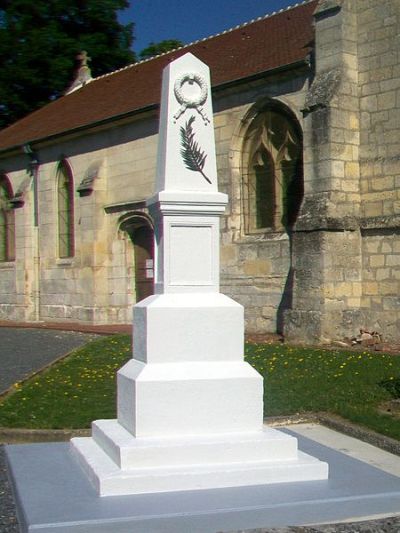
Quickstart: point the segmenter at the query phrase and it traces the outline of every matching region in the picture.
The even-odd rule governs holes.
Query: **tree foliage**
[[[0,128],[11,123],[62,94],[72,81],[77,54],[85,49],[92,60],[90,65],[94,77],[124,66],[135,61],[135,56],[131,49],[133,38],[133,24],[122,25],[118,21],[117,12],[129,6],[129,0],[49,0],[0,0],[0,101]]]
[[[140,59],[142,60],[150,58],[180,47],[184,45],[180,40],[174,39],[167,39],[169,40],[164,40],[158,43],[150,42],[148,46],[142,50],[139,54]]]

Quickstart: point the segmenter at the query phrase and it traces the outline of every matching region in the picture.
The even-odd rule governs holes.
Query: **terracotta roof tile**
[[[0,151],[13,147],[46,138],[151,106],[159,103],[162,70],[168,63],[187,52],[191,52],[210,66],[213,87],[232,82],[305,59],[310,52],[314,36],[312,15],[317,5],[317,0],[309,0],[304,3],[261,19],[256,20],[224,33],[211,37],[149,60],[134,64],[118,71],[98,78],[80,89],[55,101],[32,113],[0,132]]]

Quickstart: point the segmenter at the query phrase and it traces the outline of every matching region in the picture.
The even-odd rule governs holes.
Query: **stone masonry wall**
[[[40,280],[36,282],[34,268],[29,268],[29,272],[39,289],[29,308],[29,317],[48,321],[61,320],[89,322],[129,322],[131,318],[131,306],[135,300],[133,281],[133,249],[128,237],[118,229],[121,219],[133,213],[129,203],[140,201],[151,195],[155,169],[157,121],[153,118],[37,150],[41,162],[39,182],[40,206]],[[221,290],[244,305],[247,331],[252,332],[273,332],[283,330],[285,311],[291,307],[293,294],[292,242],[285,232],[246,233],[243,206],[243,182],[242,153],[244,136],[254,116],[268,102],[279,102],[297,118],[301,128],[305,126],[301,110],[305,105],[310,70],[305,67],[301,70],[266,78],[238,88],[220,91],[214,95],[215,128],[220,189],[229,195],[229,203],[226,214],[221,223]],[[93,192],[85,198],[75,194],[76,253],[74,259],[57,259],[56,196],[55,180],[57,164],[62,155],[72,166],[76,189],[89,166],[100,161],[99,173],[93,185]],[[32,198],[28,195],[22,212],[29,213]],[[310,136],[305,133],[305,146],[311,146]],[[118,206],[105,214],[106,206]],[[30,253],[26,247],[26,262]]]
[[[35,283],[34,284],[35,259],[33,253],[35,236],[32,221],[32,211],[29,200],[25,210],[15,209],[15,225],[16,259],[12,262],[0,263],[0,320],[29,320],[33,313],[34,305]],[[10,180],[14,195],[20,188],[24,189],[29,186],[30,180],[25,171],[20,171],[16,158],[11,158],[7,166],[7,176]],[[34,197],[29,189],[25,195],[29,198]]]
[[[400,3],[392,0],[360,0],[358,5],[359,9],[358,42],[361,121],[361,139],[360,156],[362,205],[361,222],[363,242],[363,295],[361,305],[365,327],[378,330],[385,339],[399,339],[400,332],[400,156]]]
[[[286,314],[286,337],[312,342],[357,335],[359,328],[377,329],[385,339],[399,338],[400,324],[399,276],[400,162],[399,150],[400,142],[400,4],[391,0],[321,0],[316,13],[316,75],[307,98],[305,126],[305,200],[294,238],[295,276],[293,310]]]
[[[267,78],[259,82],[242,86],[240,91],[228,90],[215,95],[214,102],[218,173],[220,190],[228,194],[229,200],[225,216],[221,222],[221,292],[225,293],[243,305],[245,309],[246,331],[260,333],[282,331],[284,310],[291,306],[292,290],[291,247],[289,236],[284,232],[267,231],[260,233],[246,233],[244,202],[244,176],[245,170],[242,165],[242,159],[244,136],[253,119],[266,104],[276,102],[290,110],[302,126],[301,110],[304,105],[307,83],[308,69],[297,72],[290,72],[286,75]]]
[[[398,228],[385,230],[379,229],[365,231],[363,235],[363,294],[361,304],[365,326],[382,334],[385,339],[399,339],[400,325],[399,315],[400,299],[400,231]]]
[[[16,222],[16,261],[0,264],[0,319],[10,319],[30,321],[78,321],[89,323],[126,323],[131,321],[131,307],[135,300],[135,294],[131,289],[134,260],[132,244],[123,232],[119,231],[119,219],[130,210],[122,206],[117,214],[106,215],[105,206],[140,201],[148,197],[152,193],[156,144],[155,119],[63,142],[52,146],[35,148],[40,162],[38,175],[39,229],[33,228],[33,190],[31,180],[26,187],[23,206],[15,210]],[[74,199],[75,257],[62,259],[58,258],[57,241],[57,193],[56,184],[57,164],[64,157],[72,168],[75,194]],[[19,157],[3,163],[15,191],[29,178],[27,171],[29,159]],[[93,184],[93,191],[88,196],[79,196],[77,189],[89,167],[94,164],[98,166],[98,172]]]
[[[304,127],[305,197],[293,237],[294,261],[294,285],[293,308],[285,314],[285,333],[287,338],[316,343],[349,335],[358,325],[362,278],[361,238],[358,223],[360,208],[359,174],[359,145],[360,141],[359,120],[357,34],[357,17],[356,2],[351,0],[321,0],[315,14],[316,47],[315,52],[315,75],[306,98]]]

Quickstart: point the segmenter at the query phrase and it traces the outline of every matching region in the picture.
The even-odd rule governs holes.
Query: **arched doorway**
[[[140,301],[154,293],[154,231],[148,219],[142,216],[132,216],[126,220],[120,225],[121,229],[127,233],[133,245],[134,251],[135,273],[135,284],[136,302]]]

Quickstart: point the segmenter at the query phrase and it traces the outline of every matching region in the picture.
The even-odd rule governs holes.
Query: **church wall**
[[[400,57],[400,4],[391,0],[330,0],[320,2],[315,18],[316,47],[311,66],[216,90],[213,96],[218,175],[221,192],[228,193],[229,203],[221,224],[221,290],[244,305],[247,331],[257,333],[283,331],[288,339],[316,342],[354,336],[361,327],[378,331],[387,340],[398,338],[400,329]],[[131,321],[131,306],[136,300],[134,281],[134,250],[129,235],[120,227],[123,221],[133,215],[148,216],[143,202],[152,194],[156,164],[158,119],[154,112],[52,144],[33,146],[40,162],[38,183],[39,205],[39,231],[34,226],[34,195],[28,172],[29,157],[18,155],[2,161],[1,167],[11,181],[14,192],[24,189],[24,206],[15,210],[17,254],[14,262],[0,264],[0,319],[60,321],[95,323],[127,323]],[[298,220],[290,236],[284,231],[248,231],[245,206],[243,148],[246,132],[257,113],[267,102],[279,102],[295,116],[303,134],[304,154],[304,199]],[[56,170],[61,157],[71,165],[74,181],[75,257],[66,259],[57,258],[57,209]],[[81,197],[77,190],[92,164],[99,167],[90,194]]]
[[[364,327],[377,330],[386,339],[398,338],[400,329],[400,128],[400,3],[388,0],[375,1],[361,0],[359,4],[358,48],[361,121],[361,137],[360,156],[362,205],[361,224],[363,247],[363,294],[361,306],[363,314]]]
[[[20,220],[24,217],[29,223],[33,218],[33,194],[30,189],[25,195],[25,206],[16,210],[18,230],[25,241],[23,246],[18,246],[16,265],[12,265],[8,282],[3,282],[1,299],[6,310],[7,293],[13,293],[12,283],[15,267],[26,274],[28,281],[18,289],[20,298],[24,297],[22,320],[62,321],[98,323],[125,323],[131,321],[131,306],[135,301],[134,278],[134,254],[132,244],[127,234],[119,229],[120,221],[134,211],[147,212],[143,207],[133,208],[131,203],[143,201],[152,194],[156,163],[157,139],[157,119],[153,117],[37,149],[39,161],[39,232],[21,227]],[[247,330],[252,331],[275,331],[283,315],[283,306],[288,305],[289,294],[284,294],[290,267],[290,244],[287,234],[280,232],[251,235],[245,233],[242,205],[242,181],[241,155],[244,131],[243,120],[255,104],[276,98],[291,110],[301,122],[301,109],[304,102],[306,78],[304,74],[292,79],[288,76],[251,84],[217,94],[214,100],[218,171],[221,191],[228,193],[230,199],[226,215],[222,220],[221,259],[222,290],[243,304],[246,310]],[[63,157],[70,165],[74,180],[75,254],[73,258],[57,258],[57,193],[56,184],[57,164]],[[89,167],[99,162],[99,172],[93,183],[93,191],[87,196],[79,196],[77,189]],[[38,239],[39,265],[35,259],[35,235]],[[40,270],[40,275],[36,275],[34,265]],[[26,176],[26,168],[20,172]]]
[[[363,294],[361,304],[364,322],[368,329],[377,331],[387,340],[399,338],[400,324],[399,310],[400,306],[399,296],[400,292],[400,232],[398,228],[377,229],[365,230],[363,237]]]
[[[109,146],[106,151],[107,157],[108,178],[107,185],[107,204],[125,203],[129,201],[138,201],[147,199],[153,193],[157,153],[158,125],[158,119],[153,116],[100,134],[103,143]]]
[[[35,286],[33,273],[34,269],[34,261],[32,252],[34,244],[34,233],[32,225],[32,211],[28,205],[25,210],[15,209],[15,237],[16,257],[14,261],[0,263],[0,320],[9,320],[24,321],[30,317],[33,306],[33,297]],[[19,168],[18,157],[12,157],[2,168],[9,180],[14,194],[30,180],[26,172]]]
[[[284,310],[291,304],[292,290],[290,241],[286,231],[269,231],[250,233],[246,230],[246,214],[244,208],[244,169],[242,163],[243,142],[245,133],[257,111],[266,103],[279,102],[293,113],[302,127],[302,110],[306,93],[308,72],[291,73],[286,76],[271,77],[255,84],[249,84],[237,92],[229,91],[215,95],[214,101],[216,142],[218,173],[220,190],[228,194],[229,200],[225,216],[221,222],[221,292],[226,293],[245,307],[246,330],[250,333],[256,333],[282,331]]]
[[[136,302],[135,285],[135,261],[133,245],[127,233],[120,229],[120,224],[126,217],[147,212],[147,208],[128,205],[129,203],[142,202],[151,196],[153,192],[157,149],[157,137],[158,122],[156,117],[152,117],[147,120],[141,120],[101,134],[104,143],[110,146],[107,150],[107,176],[106,187],[98,214],[97,224],[102,226],[102,235],[96,242],[102,241],[102,248],[104,271],[104,278],[102,282],[106,289],[105,299],[107,304],[103,306],[100,318],[101,322],[116,323],[129,323],[132,319],[132,305]],[[117,209],[106,213],[103,207],[117,205]]]
[[[34,199],[32,181],[26,187],[23,206],[15,209],[16,235],[16,258],[14,262],[0,263],[0,319],[32,321],[63,321],[97,323],[125,323],[131,321],[131,307],[135,296],[132,290],[132,269],[128,263],[133,263],[132,245],[124,234],[118,231],[118,219],[127,211],[122,208],[117,214],[106,214],[104,206],[144,200],[152,193],[156,146],[156,138],[153,125],[146,122],[122,126],[46,147],[36,148],[36,154],[40,162],[38,169],[38,195],[39,229],[35,228],[33,212]],[[69,163],[74,181],[74,205],[75,255],[70,258],[59,258],[57,244],[57,165],[63,158]],[[15,165],[12,159],[3,162],[2,166],[11,182],[15,193],[24,180],[32,180],[27,173],[29,158],[18,156]],[[77,190],[89,167],[98,162],[99,171],[93,183],[93,190],[88,196],[80,196]]]
[[[305,199],[294,237],[295,276],[293,309],[286,314],[285,337],[308,342],[329,341],[357,335],[360,328],[377,331],[387,340],[398,338],[400,323],[398,251],[400,208],[399,199],[400,147],[400,60],[399,51],[400,5],[396,1],[338,0],[333,2],[321,1],[315,15],[316,27],[316,75],[306,99],[305,134]]]
[[[0,266],[0,293],[1,297],[0,312],[0,317],[5,318],[10,318],[16,320],[20,317],[16,307],[17,303],[16,278],[16,270],[12,264],[8,265],[9,264]]]
[[[139,123],[138,131],[131,125],[72,141],[39,151],[40,165],[39,187],[40,201],[40,319],[48,321],[63,320],[89,322],[129,322],[131,317],[131,305],[135,300],[132,265],[134,260],[132,247],[125,233],[118,231],[118,220],[130,211],[122,206],[118,211],[106,214],[103,206],[143,200],[151,194],[156,154],[156,135],[141,136]],[[229,204],[221,225],[221,290],[244,305],[246,312],[246,327],[249,332],[271,332],[282,330],[285,310],[291,305],[292,290],[290,241],[286,232],[246,233],[243,209],[243,170],[241,161],[244,133],[251,119],[251,110],[269,99],[279,101],[292,111],[302,125],[302,114],[307,88],[307,73],[293,78],[283,76],[241,87],[240,91],[229,91],[215,95],[215,130],[217,145],[217,159],[220,189],[229,195]],[[88,167],[95,161],[102,161],[100,176],[95,180],[93,193],[86,197],[75,196],[76,256],[72,259],[56,259],[56,191],[55,187],[56,165],[62,154],[72,167],[76,189]],[[35,316],[34,306],[30,305],[29,317],[33,320]],[[28,200],[23,210],[28,209]]]
[[[316,47],[315,52],[315,76],[306,97],[304,125],[305,139],[305,197],[293,238],[295,276],[292,309],[285,314],[285,334],[287,338],[312,343],[327,342],[353,335],[359,327],[362,274],[361,239],[358,221],[360,210],[359,169],[359,145],[360,141],[359,120],[357,34],[357,4],[352,0],[320,2],[315,14]]]

